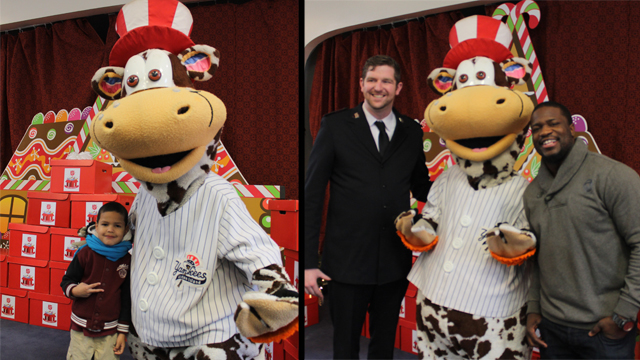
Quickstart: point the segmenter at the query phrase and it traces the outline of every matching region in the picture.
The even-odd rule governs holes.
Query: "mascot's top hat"
[[[162,49],[176,54],[194,45],[193,41],[189,38],[192,28],[193,20],[190,12],[186,6],[177,0],[135,0],[123,6],[117,17],[116,24],[116,30],[120,37],[112,49],[109,60],[109,65],[114,66],[124,67],[130,57],[148,49]]]
[[[499,63],[514,56],[510,51],[512,40],[511,32],[506,24],[496,19],[486,16],[478,16],[476,15],[459,20],[450,31],[449,38],[451,49],[446,55],[443,66],[446,68],[456,69],[461,62],[476,56],[485,56]]]

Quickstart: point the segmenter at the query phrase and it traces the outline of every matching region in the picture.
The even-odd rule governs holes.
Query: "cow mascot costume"
[[[116,29],[120,37],[112,49],[108,66],[96,71],[91,84],[100,96],[112,100],[94,117],[89,134],[97,144],[115,155],[124,169],[142,184],[129,213],[135,230],[131,269],[132,322],[133,328],[128,337],[130,351],[136,359],[251,359],[264,357],[264,343],[290,336],[298,327],[298,293],[282,268],[279,248],[251,217],[231,184],[211,171],[226,115],[225,105],[214,94],[193,89],[192,80],[205,81],[211,78],[219,64],[219,52],[211,46],[194,44],[190,38],[192,18],[188,8],[176,0],[135,0],[122,8],[117,18]]]
[[[512,88],[525,82],[531,77],[531,67],[527,60],[513,57],[509,50],[512,38],[509,28],[498,20],[484,16],[473,16],[458,21],[450,33],[451,49],[446,56],[443,67],[433,71],[428,79],[431,88],[443,96],[429,104],[424,115],[428,126],[444,140],[457,163],[439,176],[430,191],[427,202],[421,214],[411,210],[398,216],[396,226],[403,241],[408,248],[422,252],[408,277],[419,289],[417,300],[417,320],[418,350],[422,358],[435,359],[487,358],[529,359],[530,351],[525,340],[526,320],[526,297],[529,284],[529,270],[525,260],[535,252],[535,238],[531,232],[523,209],[522,196],[528,182],[512,169],[525,139],[533,104],[528,96]]]

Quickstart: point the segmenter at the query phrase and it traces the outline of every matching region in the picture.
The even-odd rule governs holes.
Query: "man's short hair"
[[[559,103],[550,101],[548,101],[539,104],[535,106],[534,110],[532,112],[531,116],[539,109],[547,107],[552,107],[560,110],[561,114],[567,119],[569,125],[573,124],[572,123],[572,119],[571,114],[567,107]]]
[[[400,66],[394,59],[389,56],[385,55],[375,55],[366,60],[362,70],[362,79],[365,79],[367,72],[373,69],[378,66],[385,65],[392,67],[394,70],[394,76],[397,85],[401,80],[401,71]]]
[[[127,225],[128,221],[128,213],[125,207],[121,204],[117,202],[108,202],[101,207],[98,212],[97,219],[98,223],[102,213],[107,212],[116,212],[122,215],[124,220],[125,226]]]

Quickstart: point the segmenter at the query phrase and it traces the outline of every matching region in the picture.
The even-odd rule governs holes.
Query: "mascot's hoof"
[[[238,329],[241,334],[255,342],[267,342],[276,341],[287,337],[294,333],[298,328],[297,324],[299,301],[297,297],[285,298],[280,297],[259,292],[247,292],[243,297],[243,302],[239,304],[234,317]]]

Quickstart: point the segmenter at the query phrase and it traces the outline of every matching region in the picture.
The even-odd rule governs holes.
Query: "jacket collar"
[[[538,175],[536,179],[539,185],[544,191],[546,194],[551,195],[557,193],[565,187],[579,170],[588,153],[588,147],[583,141],[576,139],[575,143],[567,156],[560,166],[554,179],[544,163],[544,160],[542,161]]]
[[[402,115],[394,108],[392,110],[396,118],[396,127],[393,136],[387,149],[385,152],[384,157],[380,155],[377,148],[363,110],[363,102],[358,106],[350,110],[348,121],[356,139],[376,158],[380,161],[383,162],[390,158],[393,153],[399,148],[407,136],[408,132],[407,130],[408,122],[414,120]]]

